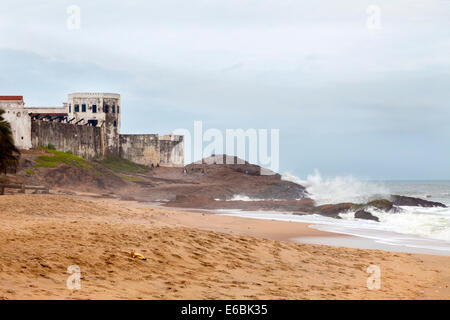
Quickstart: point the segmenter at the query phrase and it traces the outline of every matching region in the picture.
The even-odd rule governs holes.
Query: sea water
[[[253,218],[309,223],[311,227],[319,230],[355,236],[368,241],[363,242],[350,240],[346,238],[333,238],[311,237],[294,239],[301,242],[369,248],[376,248],[385,250],[450,255],[450,208],[442,208],[438,207],[430,208],[402,206],[400,213],[384,212],[371,207],[368,211],[379,218],[379,222],[354,218],[354,211],[340,214],[342,219],[337,219],[316,215],[294,215],[288,212],[283,213],[272,211],[252,211],[222,210],[222,214]],[[347,202],[362,203],[375,199],[385,198],[392,194],[421,198],[426,200],[440,202],[450,206],[450,181],[361,181],[352,177],[340,177],[329,179],[323,178],[316,172],[303,180],[289,174],[283,175],[283,179],[298,183],[306,187],[310,197],[318,204]],[[237,194],[236,199],[242,199]]]

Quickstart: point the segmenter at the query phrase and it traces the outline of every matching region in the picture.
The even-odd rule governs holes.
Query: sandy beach
[[[152,207],[144,203],[103,198],[50,195],[8,195],[0,197],[0,298],[5,299],[450,299],[450,257],[429,255],[421,255],[296,243],[289,240],[296,237],[327,236],[335,237],[340,235],[315,230],[302,223],[259,220]],[[81,270],[81,290],[69,290],[66,286],[68,266],[77,265]],[[378,265],[381,271],[381,289],[369,290],[365,284],[369,275],[366,271],[370,265]],[[132,249],[147,257],[146,262],[130,256]]]

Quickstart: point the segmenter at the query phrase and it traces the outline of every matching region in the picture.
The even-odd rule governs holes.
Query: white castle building
[[[102,158],[108,156],[121,157],[140,164],[149,165],[173,166],[178,167],[184,166],[184,149],[183,136],[171,135],[160,136],[156,134],[120,134],[120,116],[123,111],[119,94],[111,93],[73,93],[68,95],[68,101],[61,106],[53,107],[26,107],[22,96],[0,96],[0,109],[5,110],[4,117],[11,125],[14,141],[17,147],[25,150],[53,144],[57,150],[70,151],[74,154],[89,159]]]

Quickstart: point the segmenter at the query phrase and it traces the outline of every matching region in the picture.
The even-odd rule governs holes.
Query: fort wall
[[[74,154],[90,160],[107,156],[121,157],[140,164],[154,166],[180,167],[184,166],[184,142],[182,136],[170,135],[160,136],[156,134],[130,134],[120,135],[120,117],[122,110],[120,94],[108,93],[73,93],[68,95],[68,101],[61,106],[55,107],[39,107],[25,108],[22,96],[0,96],[0,108],[5,110],[4,117],[10,123],[15,144],[20,149],[38,148],[42,146],[54,145],[57,150],[64,151],[70,151]]]
[[[105,138],[106,154],[113,156],[119,156],[120,152],[120,144],[119,140],[120,126],[120,117],[121,109],[120,94],[106,93],[73,93],[68,95],[68,114],[73,123],[83,125],[88,124],[105,128]]]
[[[104,138],[104,129],[100,127],[70,124],[51,121],[32,120],[31,125],[32,147],[37,148],[50,144],[54,145],[57,150],[64,151],[69,151],[78,156],[91,160],[99,157],[103,157],[105,153]]]
[[[149,166],[156,165],[171,167],[180,167],[184,166],[184,150],[183,137],[181,136],[170,135],[161,137],[157,134],[121,134],[120,139],[121,151],[120,156],[133,162]]]
[[[133,162],[144,165],[150,166],[153,164],[155,167],[160,161],[160,151],[159,138],[157,134],[120,134],[120,145],[121,147],[120,156]]]
[[[6,121],[10,123],[13,137],[15,145],[20,149],[31,149],[31,135],[30,131],[31,127],[31,120],[27,113],[25,109],[13,109],[2,108],[5,112],[3,116]]]
[[[184,167],[184,145],[183,136],[175,135],[167,135],[159,138],[160,148],[160,165],[170,167]]]

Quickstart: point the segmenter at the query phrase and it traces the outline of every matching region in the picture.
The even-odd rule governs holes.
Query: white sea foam
[[[251,198],[245,195],[241,195],[237,194],[239,195],[235,195],[229,199],[225,200],[228,201],[265,201],[281,201],[283,200],[277,199],[265,199],[255,198]],[[220,199],[216,199],[214,200],[218,200]]]
[[[368,182],[360,181],[351,176],[329,178],[323,179],[318,169],[312,174],[307,176],[306,180],[303,180],[289,173],[283,174],[282,179],[296,183],[305,186],[311,198],[315,200],[317,204],[332,204],[345,202],[364,203],[374,199],[389,196],[389,190],[382,183]]]
[[[251,198],[245,195],[234,195],[231,199],[227,199],[227,201],[264,201],[264,199]]]
[[[428,249],[450,255],[450,214],[449,209],[425,208],[423,214],[414,213],[414,209],[411,207],[402,213],[385,213],[369,209],[371,213],[379,217],[380,222],[358,219],[354,219],[354,213],[340,214],[344,219],[339,219],[331,218],[319,215],[294,215],[286,213],[262,211],[221,210],[220,214],[239,216],[249,218],[263,219],[283,221],[300,222],[312,224],[311,227],[319,230],[350,235],[373,240],[377,243],[393,246]],[[424,216],[428,214],[432,215],[431,218]]]
[[[371,213],[379,218],[381,226],[392,231],[400,233],[417,235],[426,238],[450,241],[450,209],[446,208],[432,208],[410,207],[402,207],[403,211],[400,213],[394,214],[372,209]]]
[[[379,218],[380,222],[358,219],[354,219],[354,212],[350,212],[339,214],[344,219],[340,220],[312,215],[308,216],[296,216],[288,218],[298,221],[315,223],[317,228],[322,230],[355,235],[368,238],[375,238],[380,242],[394,244],[411,245],[411,237],[418,237],[413,242],[416,247],[422,238],[423,245],[429,246],[431,242],[436,247],[436,241],[442,241],[446,243],[445,248],[448,248],[450,240],[450,208],[437,208],[408,207],[404,206],[401,213],[384,212],[372,207],[366,210]],[[377,183],[360,181],[352,177],[323,178],[317,170],[303,180],[288,173],[283,175],[282,179],[294,182],[305,186],[311,198],[315,200],[318,204],[347,202],[364,203],[374,199],[386,198],[391,194],[400,194],[419,197],[430,200],[439,201],[449,204],[448,193],[450,186],[449,182],[393,182]],[[288,219],[285,215],[281,219]]]

